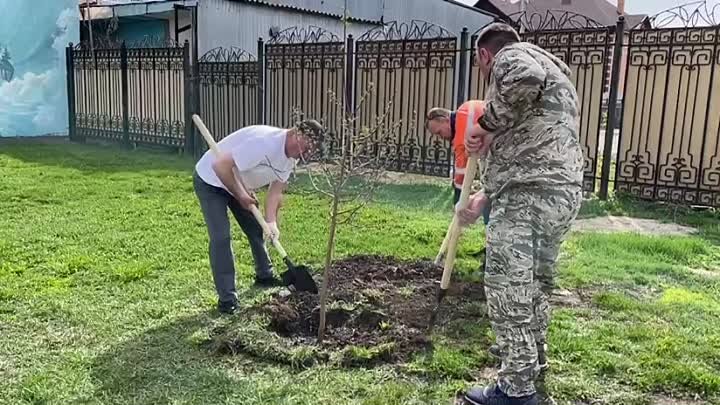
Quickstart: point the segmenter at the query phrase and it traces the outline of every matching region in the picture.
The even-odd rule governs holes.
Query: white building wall
[[[464,26],[467,27],[471,34],[477,29],[485,26],[493,21],[494,17],[454,2],[445,0],[385,0],[384,7],[384,21],[387,22],[393,21],[408,22],[414,19],[433,23],[442,27],[459,36]]]
[[[341,21],[337,18],[310,14],[274,7],[224,0],[201,0],[198,6],[198,21],[199,51],[200,55],[216,47],[237,47],[245,50],[253,54],[257,54],[257,41],[260,36],[266,41],[270,39],[269,34],[269,29],[274,26],[281,30],[295,26],[299,27],[318,26],[334,33],[342,39],[343,27]],[[356,37],[377,25],[358,23],[349,23],[349,33]]]
[[[178,38],[175,37],[175,17],[174,13],[171,13],[168,19],[169,22],[168,27],[168,38],[171,38],[177,41],[177,43],[182,45],[186,40],[190,43],[192,50],[192,28],[180,33]],[[178,13],[178,24],[179,28],[181,28],[192,24],[192,20],[191,11],[185,10],[180,10]]]

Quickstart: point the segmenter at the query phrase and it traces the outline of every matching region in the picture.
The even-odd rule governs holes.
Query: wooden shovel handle
[[[459,200],[456,211],[451,224],[447,245],[447,250],[445,260],[443,273],[441,281],[441,289],[446,290],[448,288],[457,252],[457,245],[461,229],[459,222],[457,210],[464,208],[468,204],[471,186],[477,172],[479,155],[475,154],[470,154],[468,162]]]
[[[197,114],[193,114],[192,119],[194,123],[202,135],[212,152],[217,156],[219,155],[220,151],[217,144],[202,120]],[[250,210],[253,215],[262,228],[263,232],[267,235],[271,234],[269,227],[258,207],[254,205],[251,205]],[[277,237],[272,237],[272,243],[283,259],[287,258],[287,253],[280,243]],[[236,181],[241,184],[241,178],[237,170],[234,166],[233,173]]]

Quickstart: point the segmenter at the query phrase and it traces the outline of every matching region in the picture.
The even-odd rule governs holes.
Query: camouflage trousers
[[[539,374],[537,346],[545,344],[550,317],[549,298],[554,286],[554,272],[560,246],[579,210],[582,200],[582,189],[578,186],[562,190],[508,190],[493,201],[493,208],[487,231],[487,258],[484,281],[490,321],[502,354],[502,365],[497,379],[501,390],[510,396],[523,396],[535,393],[534,383]]]

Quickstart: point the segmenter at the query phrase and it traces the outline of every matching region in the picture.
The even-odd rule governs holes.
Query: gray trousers
[[[209,255],[213,278],[220,302],[236,302],[234,255],[232,249],[229,217],[227,212],[229,208],[248,240],[254,258],[256,278],[267,278],[272,276],[272,265],[264,241],[262,228],[249,210],[244,209],[232,195],[223,189],[205,183],[195,172],[193,178],[195,192],[199,201],[208,230],[209,240]]]

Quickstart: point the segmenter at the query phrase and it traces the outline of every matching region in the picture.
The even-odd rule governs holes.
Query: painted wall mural
[[[77,0],[0,0],[0,136],[32,136],[52,134],[66,134],[68,126],[67,111],[65,49],[69,42],[77,43],[79,38],[79,13]]]

